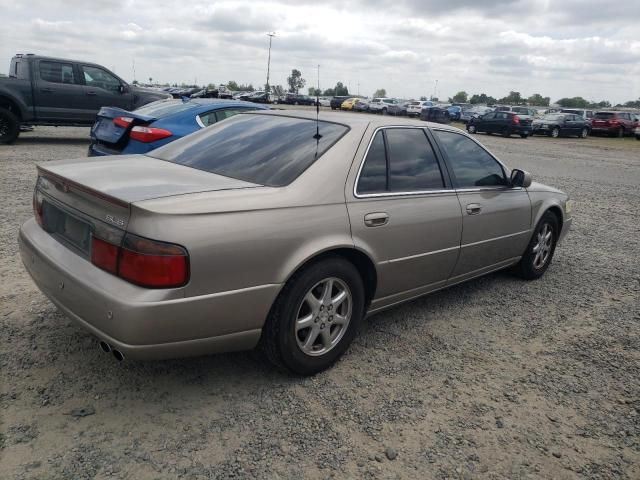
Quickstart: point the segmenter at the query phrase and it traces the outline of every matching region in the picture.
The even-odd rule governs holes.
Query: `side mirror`
[[[532,182],[532,178],[530,173],[519,169],[514,169],[511,173],[510,179],[512,187],[517,187],[528,188]]]
[[[118,88],[119,93],[123,94],[128,92],[128,87],[124,85],[121,84]]]

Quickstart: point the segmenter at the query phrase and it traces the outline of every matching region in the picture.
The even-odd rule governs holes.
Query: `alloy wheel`
[[[551,135],[553,138],[557,138],[559,135],[559,130],[558,128],[554,128],[551,133]]]
[[[541,269],[547,262],[550,256],[553,245],[553,231],[551,227],[547,222],[544,225],[537,235],[537,239],[536,243],[533,247],[533,252],[535,255],[533,259],[533,265],[535,269]]]
[[[9,130],[9,122],[3,118],[0,118],[0,138],[1,138],[8,134]]]
[[[333,349],[340,341],[346,332],[352,317],[352,307],[353,303],[351,291],[345,282],[335,277],[331,277],[320,281],[307,292],[298,308],[295,323],[295,335],[298,346],[303,353],[310,356],[321,356]]]

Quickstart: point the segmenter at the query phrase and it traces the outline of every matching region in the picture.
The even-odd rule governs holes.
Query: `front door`
[[[465,135],[443,130],[434,130],[434,134],[446,158],[460,202],[462,210],[463,225],[460,256],[449,283],[454,283],[513,262],[523,254],[531,236],[531,203],[526,189],[510,187],[508,178],[502,165],[477,142]]]
[[[39,60],[37,64],[38,76],[35,80],[34,98],[37,118],[42,121],[61,122],[82,122],[82,102],[84,98],[84,90],[78,78],[78,73],[73,64],[59,61]]]
[[[372,303],[372,310],[442,287],[452,271],[458,256],[462,222],[459,202],[448,177],[440,164],[424,129],[420,127],[386,127],[366,134],[369,138],[365,144],[368,148],[357,178],[347,186],[347,205],[355,246],[372,256],[378,271],[378,281],[376,297]]]
[[[86,114],[90,120],[95,118],[96,113],[104,106],[117,107],[130,111],[133,107],[133,95],[119,79],[105,69],[94,66],[82,65],[80,67],[85,85],[85,92],[87,99],[87,109]],[[125,91],[121,91],[121,87],[125,87]]]

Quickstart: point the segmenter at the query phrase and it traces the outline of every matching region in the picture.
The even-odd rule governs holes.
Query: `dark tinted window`
[[[304,119],[272,115],[240,114],[153,151],[150,156],[221,175],[263,185],[274,186],[283,186],[292,182],[307,168],[348,131],[346,126],[322,121],[318,123],[321,137],[316,140],[316,121]]]
[[[606,112],[597,112],[594,117],[597,119],[609,119],[614,117],[615,115],[614,113]]]
[[[71,64],[56,62],[42,61],[39,63],[40,75],[41,79],[48,82],[59,83],[64,83],[71,84],[75,83],[73,65]]]
[[[501,186],[507,184],[502,167],[492,156],[472,140],[463,135],[451,132],[435,131],[435,134],[444,148],[455,176],[458,188],[472,188],[488,186]]]
[[[379,193],[387,191],[387,169],[385,152],[385,148],[382,131],[378,131],[375,136],[368,151],[359,179],[357,187],[357,193],[361,194],[368,193]]]
[[[491,112],[482,116],[483,119],[487,120],[494,119],[496,115],[496,113]]]
[[[437,189],[442,189],[444,185],[441,172],[431,145],[422,129],[389,128],[384,130],[386,138],[386,145],[384,140],[382,131],[377,132],[371,144],[358,181],[357,194],[389,192],[412,192]],[[389,164],[389,171],[387,167],[387,158],[385,154],[385,145]]]
[[[418,191],[432,189],[442,189],[444,185],[439,167],[433,151],[427,139],[425,132],[421,129],[392,128],[385,130],[389,159],[389,190],[398,192],[409,191]]]

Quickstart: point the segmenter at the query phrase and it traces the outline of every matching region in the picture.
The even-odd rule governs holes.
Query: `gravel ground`
[[[575,202],[573,228],[543,280],[526,283],[502,271],[371,317],[344,359],[329,371],[308,379],[292,378],[274,370],[253,352],[165,362],[120,364],[98,350],[95,339],[71,323],[37,290],[22,267],[15,242],[19,225],[30,216],[35,162],[85,155],[88,129],[38,127],[11,146],[0,146],[0,376],[0,478],[43,479],[267,478],[352,479],[404,478],[465,479],[473,478],[640,479],[640,218],[640,142],[633,140],[477,137],[508,164],[528,170],[539,180],[570,192]]]

